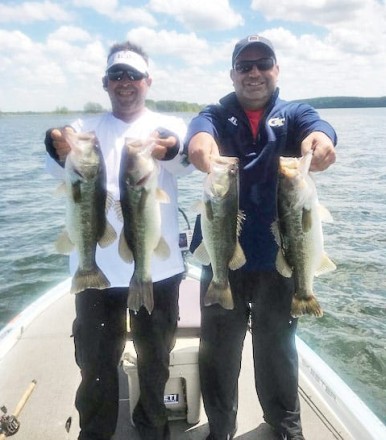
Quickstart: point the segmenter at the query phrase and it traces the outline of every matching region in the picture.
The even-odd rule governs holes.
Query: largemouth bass
[[[151,155],[152,147],[139,141],[126,139],[122,152],[119,178],[120,192],[120,201],[124,224],[119,243],[119,253],[123,260],[130,263],[134,262],[134,272],[129,284],[128,308],[134,311],[138,311],[142,305],[151,313],[154,307],[153,290],[153,285],[151,273],[151,261],[153,254],[162,259],[167,259],[171,253],[168,245],[161,235],[161,213],[160,202],[169,203],[169,197],[164,191],[158,188],[158,176],[159,172],[157,164]]]
[[[239,210],[238,158],[234,157],[213,157],[210,172],[206,177],[204,183],[203,201],[201,209],[201,225],[203,240],[199,247],[194,251],[194,256],[205,265],[211,264],[213,272],[213,277],[204,298],[204,304],[207,306],[218,303],[225,309],[230,310],[234,308],[234,303],[228,277],[228,271],[238,269],[246,262],[244,253],[239,243],[238,237],[241,225],[242,215]]]
[[[294,276],[295,288],[291,310],[291,314],[296,317],[306,314],[322,317],[323,312],[313,292],[313,283],[314,277],[335,270],[336,266],[329,258],[324,250],[324,244],[322,228],[322,221],[332,221],[332,217],[326,208],[322,207],[319,203],[315,184],[309,172],[312,156],[312,151],[301,158],[292,158],[280,157],[278,184],[278,219],[273,225],[272,230],[279,245],[279,249],[276,261],[276,266],[279,273],[286,277]]]
[[[107,202],[106,177],[104,160],[95,133],[74,133],[64,129],[63,134],[71,149],[66,159],[65,166],[66,217],[66,228],[57,240],[57,248],[59,252],[69,254],[75,247],[79,258],[79,266],[72,279],[71,293],[78,293],[88,288],[103,289],[110,287],[110,283],[95,261],[96,246],[106,247],[116,239],[116,232],[106,219]]]

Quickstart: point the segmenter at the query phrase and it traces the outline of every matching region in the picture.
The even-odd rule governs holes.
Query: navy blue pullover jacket
[[[248,262],[240,269],[246,271],[271,270],[275,269],[275,261],[278,248],[271,230],[271,226],[276,217],[276,197],[279,156],[290,156],[297,157],[301,155],[300,146],[303,139],[312,132],[321,131],[331,138],[335,146],[337,139],[335,132],[329,123],[323,121],[315,110],[307,104],[286,102],[279,98],[279,89],[276,89],[260,121],[257,138],[253,137],[249,121],[234,92],[222,98],[218,105],[210,105],[193,118],[189,126],[186,141],[187,146],[192,137],[199,132],[206,132],[212,135],[216,141],[223,156],[237,156],[240,161],[240,208],[245,214],[240,236],[240,242]],[[198,217],[195,227],[191,248],[192,253],[202,240]]]

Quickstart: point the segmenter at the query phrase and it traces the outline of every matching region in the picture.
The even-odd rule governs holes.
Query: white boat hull
[[[36,387],[20,416],[21,428],[13,438],[17,440],[57,440],[61,439],[76,440],[78,432],[77,414],[73,404],[80,376],[74,360],[73,342],[71,337],[71,327],[74,316],[74,297],[69,294],[70,278],[53,288],[28,307],[0,332],[0,405],[6,405],[11,413],[31,380],[37,380]],[[297,338],[300,374],[300,391],[302,410],[302,419],[305,437],[310,440],[386,440],[386,427],[348,386],[334,373],[332,369],[301,340]],[[245,343],[239,389],[238,431],[235,438],[251,439],[272,440],[271,430],[264,422],[254,387],[251,338],[248,334]],[[137,433],[129,422],[129,397],[127,376],[122,369],[120,417],[114,440],[137,439]],[[206,417],[202,407],[199,423],[193,427],[184,421],[171,422],[172,439],[204,439],[208,430]],[[191,268],[188,279],[181,288],[182,302],[184,290],[194,289],[198,308],[198,285],[199,269]],[[66,432],[66,423],[71,416],[72,428]],[[198,333],[188,335],[197,337]]]

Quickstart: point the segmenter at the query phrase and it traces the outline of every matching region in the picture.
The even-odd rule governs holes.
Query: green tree
[[[56,107],[55,113],[60,114],[65,114],[69,113],[69,111],[67,107],[63,106],[61,107]]]
[[[104,111],[104,110],[101,104],[92,102],[89,102],[85,104],[84,108],[84,112],[87,113],[100,113]]]

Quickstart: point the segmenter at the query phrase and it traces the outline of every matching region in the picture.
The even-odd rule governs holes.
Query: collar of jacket
[[[239,115],[241,114],[245,115],[245,112],[238,99],[235,92],[231,92],[219,100],[220,104],[231,111]],[[279,95],[279,88],[277,87],[274,91],[265,109],[265,114],[271,110],[275,103]]]

